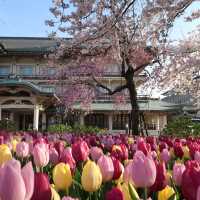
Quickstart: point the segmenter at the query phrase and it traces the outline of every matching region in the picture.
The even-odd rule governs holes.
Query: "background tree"
[[[70,38],[70,40],[59,41],[60,45],[57,49],[56,53],[50,56],[52,62],[60,63],[61,71],[59,74],[67,85],[62,92],[64,101],[70,106],[77,101],[86,103],[90,102],[94,99],[96,88],[101,88],[109,95],[113,95],[124,90],[128,90],[130,97],[131,109],[131,122],[130,126],[133,134],[138,134],[139,114],[139,108],[137,102],[137,92],[134,77],[150,65],[154,65],[155,77],[159,72],[160,64],[159,60],[165,53],[165,45],[169,30],[173,25],[174,20],[184,12],[186,8],[192,4],[193,0],[118,0],[71,0],[70,2],[63,0],[53,0],[53,6],[50,10],[54,16],[54,20],[47,20],[46,24],[55,28],[55,32],[62,31],[66,37]],[[113,90],[100,82],[99,78],[106,69],[109,63],[120,67],[120,76],[124,79],[123,84],[118,86]]]

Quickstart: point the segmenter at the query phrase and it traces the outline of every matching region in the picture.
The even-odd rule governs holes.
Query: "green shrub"
[[[181,116],[170,122],[169,122],[164,130],[164,133],[168,135],[181,136],[198,135],[200,134],[200,124],[198,123],[194,123],[190,117],[185,116]]]
[[[57,133],[70,132],[80,134],[80,133],[83,134],[88,134],[86,133],[91,134],[97,134],[105,132],[106,131],[97,127],[90,126],[86,126],[78,124],[75,124],[73,127],[62,124],[56,124],[54,125],[50,125],[48,128],[48,132]]]
[[[0,130],[15,131],[16,131],[16,126],[15,122],[12,121],[7,119],[3,119],[1,120],[0,121]]]
[[[71,126],[67,126],[63,124],[56,124],[54,125],[50,125],[48,128],[48,132],[53,132],[58,133],[56,132],[60,133],[67,132],[71,132],[72,131],[72,127]]]

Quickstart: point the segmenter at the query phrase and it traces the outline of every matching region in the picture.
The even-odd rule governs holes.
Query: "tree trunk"
[[[130,129],[132,130],[132,134],[137,135],[139,135],[139,109],[137,101],[137,93],[135,83],[133,77],[134,79],[134,73],[132,68],[129,68],[126,73],[126,74],[125,78],[127,83],[127,87],[129,91],[130,96],[131,110],[131,122]]]

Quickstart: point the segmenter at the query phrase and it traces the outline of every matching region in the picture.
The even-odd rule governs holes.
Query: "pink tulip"
[[[194,155],[194,160],[196,160],[199,164],[200,162],[200,152],[198,151],[196,151]]]
[[[173,176],[172,177],[176,185],[179,186],[181,185],[182,177],[183,173],[185,170],[185,165],[180,163],[175,163],[173,167]]]
[[[21,166],[19,161],[13,159],[13,160],[8,161],[0,170],[0,199],[3,200],[29,200],[32,196],[34,188],[34,174],[33,169],[31,161],[27,164],[21,169]]]
[[[29,144],[25,142],[21,142],[17,144],[16,149],[16,153],[18,157],[20,157],[24,158],[28,156],[29,154]]]
[[[132,175],[133,177],[132,171],[132,167],[133,161],[132,161],[129,163],[128,164],[125,168],[123,176],[124,181],[127,183],[131,182],[132,180]]]
[[[59,155],[55,148],[50,148],[49,153],[49,158],[51,163],[53,164],[57,164],[59,161]]]
[[[60,156],[60,160],[58,161],[63,162],[69,164],[71,170],[74,171],[75,171],[76,165],[76,163],[72,155],[72,151],[71,147],[67,147],[61,154]]]
[[[200,185],[197,190],[197,195],[196,200],[200,200]]]
[[[98,160],[103,154],[103,152],[101,148],[97,147],[91,147],[90,149],[90,153],[92,160],[97,161],[98,161]]]
[[[132,169],[132,179],[136,187],[149,187],[153,185],[155,181],[156,177],[156,167],[154,162],[150,156],[145,156],[143,152],[139,151],[137,151],[134,156],[133,160]]]
[[[114,168],[112,160],[109,156],[104,155],[100,157],[97,163],[101,171],[103,182],[105,182],[110,181],[113,177],[114,172]]]
[[[38,143],[34,146],[32,154],[33,154],[34,160],[35,165],[39,167],[43,167],[47,165],[49,161],[49,148],[47,144],[42,142],[40,143]]]
[[[169,153],[168,149],[163,149],[161,153],[160,154],[161,160],[165,162],[166,163],[168,163],[171,158],[170,157],[170,151]]]

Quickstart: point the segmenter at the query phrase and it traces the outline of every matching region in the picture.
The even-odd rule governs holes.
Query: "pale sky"
[[[46,37],[50,31],[49,27],[45,26],[44,22],[51,17],[49,10],[50,5],[51,7],[51,0],[0,0],[0,36],[16,36],[14,37],[24,36]],[[183,23],[183,17],[176,21],[175,26],[171,31],[170,35],[173,39],[177,39],[184,38],[188,32],[192,31],[197,23],[197,20],[191,23]],[[191,6],[187,9],[187,13],[191,13],[191,9],[200,9],[200,2],[196,2]]]

